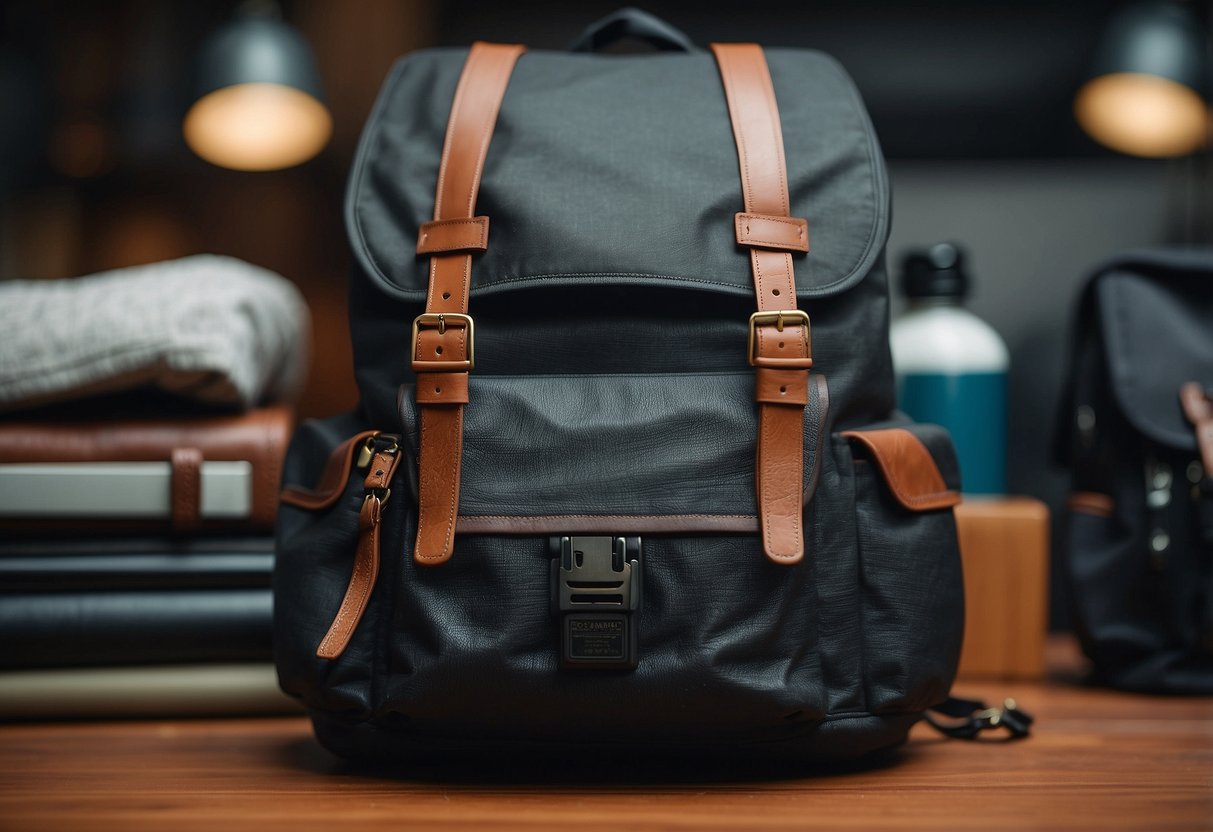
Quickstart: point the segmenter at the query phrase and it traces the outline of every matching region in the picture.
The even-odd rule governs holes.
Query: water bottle
[[[1006,378],[1009,361],[1007,347],[995,329],[962,306],[970,285],[961,248],[942,242],[926,250],[910,252],[903,260],[902,287],[909,301],[907,310],[892,323],[890,335],[893,361],[897,378],[899,407],[917,421],[942,425],[951,432],[959,458],[963,491],[970,494],[1003,494],[1006,490]]]

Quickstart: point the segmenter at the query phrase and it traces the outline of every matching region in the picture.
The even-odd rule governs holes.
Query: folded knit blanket
[[[293,398],[301,385],[307,368],[308,311],[301,295],[291,283],[277,274],[229,257],[203,255],[65,280],[0,282],[0,411],[149,386],[212,404],[245,407]]]

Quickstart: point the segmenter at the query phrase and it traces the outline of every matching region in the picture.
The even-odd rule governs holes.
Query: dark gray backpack
[[[797,758],[855,757],[900,743],[925,710],[946,700],[956,667],[964,615],[953,506],[959,500],[955,456],[942,429],[911,423],[894,411],[883,251],[889,223],[889,187],[878,143],[855,89],[838,64],[817,52],[730,44],[702,52],[651,19],[629,11],[590,30],[583,46],[631,33],[662,47],[653,54],[612,56],[485,45],[418,52],[399,62],[386,82],[361,141],[348,191],[346,217],[356,264],[351,286],[351,324],[362,403],[359,413],[302,425],[289,452],[278,532],[275,648],[282,687],[309,707],[321,742],[341,755],[418,758],[446,749],[644,748],[697,754],[742,749]]]
[[[1100,266],[1087,281],[1076,317],[1069,381],[1062,407],[1055,453],[1071,472],[1072,491],[1066,516],[1064,557],[1076,631],[1091,662],[1093,682],[1136,691],[1213,695],[1213,250],[1174,248],[1130,252]]]

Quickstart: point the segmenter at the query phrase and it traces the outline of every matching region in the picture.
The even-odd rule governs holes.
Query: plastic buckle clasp
[[[812,368],[810,322],[809,315],[804,310],[793,309],[789,310],[763,311],[753,313],[749,319],[749,330],[747,356],[750,365],[772,367],[780,369],[807,369]],[[758,355],[757,329],[759,325],[776,325],[777,331],[783,332],[786,325],[802,326],[806,357],[784,358],[770,358]]]
[[[562,667],[569,668],[634,669],[638,661],[638,635],[633,613],[639,608],[641,597],[641,541],[639,537],[583,536],[563,536],[550,539],[554,557],[552,565],[552,612],[561,618]]]
[[[470,315],[459,313],[443,313],[422,313],[413,320],[409,355],[416,356],[418,338],[422,327],[438,328],[439,333],[444,333],[449,326],[462,326],[466,331],[466,360],[412,360],[413,372],[456,372],[473,370],[475,365],[475,352],[474,321]]]

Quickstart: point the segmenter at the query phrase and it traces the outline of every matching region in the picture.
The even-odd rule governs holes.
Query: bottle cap
[[[904,294],[910,299],[933,298],[949,298],[962,299],[968,294],[969,280],[964,270],[964,252],[958,245],[945,242],[936,244],[925,250],[911,251],[903,257],[901,283]]]

